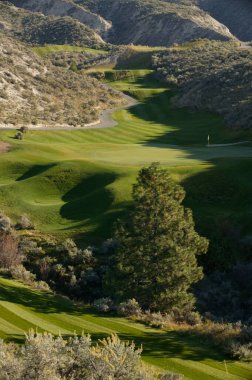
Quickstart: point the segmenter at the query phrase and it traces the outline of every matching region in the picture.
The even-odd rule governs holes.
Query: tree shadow
[[[23,174],[18,178],[17,177],[16,181],[22,181],[28,179],[29,179],[38,175],[42,174],[48,170],[56,166],[56,164],[54,163],[49,163],[51,164],[43,165],[35,165],[30,168]]]
[[[95,174],[85,178],[62,197],[62,200],[67,203],[61,208],[60,213],[62,217],[70,220],[81,221],[93,219],[107,211],[112,205],[114,198],[112,192],[106,187],[116,180],[117,175],[113,173],[104,173],[100,174]]]
[[[194,111],[187,108],[182,108],[178,109],[171,106],[171,100],[175,93],[169,89],[156,93],[155,93],[144,99],[141,103],[129,108],[128,111],[132,116],[142,119],[148,122],[154,123],[154,129],[156,124],[159,124],[164,127],[164,132],[150,138],[144,138],[140,143],[149,146],[163,145],[164,149],[166,144],[173,145],[178,145],[189,154],[191,153],[190,146],[195,146],[206,147],[208,134],[211,136],[211,143],[230,142],[230,140],[225,140],[225,135],[222,136],[223,122],[221,117],[208,112]]]
[[[66,203],[61,207],[60,212],[61,217],[74,222],[74,224],[70,227],[66,227],[63,231],[72,231],[74,237],[82,247],[85,244],[98,244],[105,239],[111,236],[111,232],[115,220],[125,213],[129,206],[129,202],[125,202],[115,203],[115,196],[112,189],[108,186],[113,184],[119,176],[118,174],[109,172],[94,174],[84,178],[61,198]],[[87,229],[87,233],[76,233],[76,229]]]
[[[124,324],[124,319],[118,321],[118,316],[109,315],[107,314],[103,315],[87,307],[78,306],[65,297],[58,296],[47,292],[35,291],[25,287],[19,287],[1,283],[0,288],[0,300],[10,302],[14,304],[24,306],[37,313],[50,314],[60,314],[64,313],[71,316],[85,317],[85,314],[92,318],[92,322],[101,327],[101,331],[96,333],[92,333],[92,339],[97,340],[105,337],[109,335],[103,331],[103,318],[105,318],[105,328],[107,319],[113,324],[114,319],[114,324],[113,331],[119,335],[121,339],[135,342],[137,346],[143,345],[143,354],[146,358],[150,357],[155,359],[176,358],[187,360],[200,361],[206,359],[210,359],[220,361],[228,358],[219,348],[217,349],[208,342],[205,341],[198,336],[189,332],[172,330],[168,331],[146,327],[144,331],[137,328],[137,324]],[[21,342],[24,338],[21,334],[7,335],[6,339]],[[24,320],[25,325],[23,326],[26,331],[30,328],[34,328],[34,325]],[[74,333],[74,328],[80,329],[77,324],[75,327],[73,320],[73,335]],[[17,316],[10,311],[8,314],[9,319],[11,313],[14,315],[14,321]],[[68,328],[70,328],[71,320]]]
[[[22,286],[18,287],[10,285],[5,285],[1,283],[0,286],[0,301],[4,301],[11,302],[14,304],[21,305],[29,308],[36,312],[41,313],[78,313],[78,312],[71,301],[68,298],[59,296],[45,291],[36,291]]]

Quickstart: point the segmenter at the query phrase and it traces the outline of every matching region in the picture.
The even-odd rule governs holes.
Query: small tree
[[[159,164],[154,163],[149,167],[141,170],[133,189],[134,210],[131,214],[128,223],[121,223],[116,227],[115,236],[120,245],[118,250],[114,257],[114,268],[107,274],[106,281],[108,287],[116,296],[118,300],[124,300],[128,298],[135,298],[143,307],[155,310],[168,311],[175,307],[182,309],[194,306],[194,298],[190,291],[191,285],[203,277],[202,268],[198,266],[196,256],[205,253],[208,247],[208,240],[199,236],[194,228],[194,224],[191,210],[184,208],[182,202],[185,196],[185,192],[182,187],[174,183],[167,171],[160,168]]]
[[[21,263],[22,261],[22,257],[19,252],[18,249],[18,242],[15,236],[11,233],[2,232],[0,235],[0,267],[8,269]]]
[[[70,66],[69,69],[70,70],[76,73],[78,72],[78,68],[76,62],[73,61]]]

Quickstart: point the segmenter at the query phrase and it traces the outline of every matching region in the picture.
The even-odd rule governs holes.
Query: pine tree
[[[198,266],[196,255],[206,253],[208,246],[208,241],[196,233],[191,210],[183,207],[182,203],[185,197],[185,192],[181,186],[174,183],[167,171],[161,168],[156,162],[140,171],[136,183],[133,187],[134,210],[131,214],[128,223],[119,223],[115,232],[115,238],[120,244],[114,259],[114,266],[108,274],[106,281],[112,291],[119,301],[135,297],[142,307],[154,310],[168,311],[175,307],[182,309],[192,307],[194,302],[193,296],[190,292],[191,285],[199,281],[203,276],[202,268]]]

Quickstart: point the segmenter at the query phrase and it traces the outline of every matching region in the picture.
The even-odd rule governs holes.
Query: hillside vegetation
[[[99,118],[99,109],[107,108],[120,103],[121,98],[110,89],[105,87],[97,81],[86,76],[77,74],[69,70],[57,68],[35,55],[22,44],[14,40],[3,35],[0,35],[0,62],[1,66],[0,79],[0,107],[1,113],[0,122],[2,126],[12,124],[17,126],[34,124],[51,125],[82,125],[95,121]]]
[[[171,85],[177,85],[180,90],[179,94],[174,100],[174,104],[181,107],[188,106],[198,109],[203,109],[217,112],[224,116],[227,125],[231,127],[240,128],[252,128],[252,95],[251,91],[252,75],[252,49],[241,49],[237,44],[233,43],[202,41],[186,48],[175,48],[156,55],[154,59],[154,65],[160,75]]]
[[[89,27],[78,21],[70,17],[63,17],[45,16],[40,13],[33,13],[14,6],[10,3],[4,1],[0,3],[0,31],[5,34],[19,39],[25,42],[37,45],[46,44],[68,44],[80,46],[97,47],[104,45],[104,43],[100,36],[93,30]]]

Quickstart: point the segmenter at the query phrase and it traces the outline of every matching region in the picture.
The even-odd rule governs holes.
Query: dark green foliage
[[[72,298],[84,300],[89,302],[101,296],[101,274],[103,269],[98,262],[91,247],[83,250],[78,248],[72,240],[67,240],[62,243],[49,242],[45,240],[38,242],[25,238],[20,243],[20,249],[25,258],[24,264],[27,269],[36,274],[37,279],[45,281],[49,284],[51,288]]]
[[[242,321],[248,324],[252,324],[252,301],[251,297],[252,291],[252,263],[240,263],[226,271],[217,271],[204,277],[204,279],[198,284],[196,289],[197,303],[200,311],[204,313],[210,313],[216,319],[233,322]]]
[[[135,297],[143,308],[166,311],[176,307],[190,309],[193,305],[194,300],[189,287],[202,278],[202,269],[198,266],[196,256],[207,251],[208,241],[204,238],[199,236],[195,230],[191,210],[183,208],[182,203],[186,194],[181,186],[175,184],[166,170],[161,169],[158,164],[153,163],[150,167],[141,170],[136,183],[133,188],[134,209],[127,224],[119,224],[116,230],[115,237],[120,245],[114,259],[114,266],[107,276],[107,284],[119,300]]]

